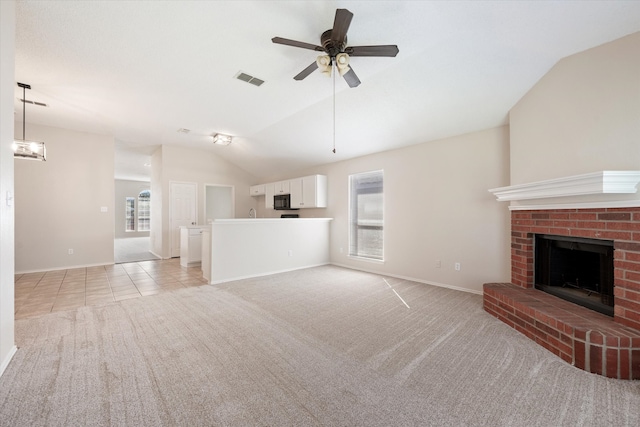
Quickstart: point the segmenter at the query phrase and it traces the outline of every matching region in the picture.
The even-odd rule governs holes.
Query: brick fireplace
[[[511,211],[511,284],[484,284],[484,306],[485,310],[527,336],[563,359],[582,369],[612,378],[631,379],[640,379],[640,207],[624,208],[517,210]],[[613,318],[563,300],[534,288],[534,237],[539,234],[565,236],[613,241],[614,253],[614,314]]]

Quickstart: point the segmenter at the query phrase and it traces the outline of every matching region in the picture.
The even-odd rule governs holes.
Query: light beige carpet
[[[380,276],[328,266],[213,286],[207,286],[16,321],[16,331],[19,349],[0,381],[0,426],[86,425],[355,426],[439,425],[539,426],[640,426],[640,382],[612,380],[577,370],[482,311],[480,296],[394,279],[386,280],[411,308],[407,308]]]

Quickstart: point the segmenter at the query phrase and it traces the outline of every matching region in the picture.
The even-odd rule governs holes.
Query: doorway
[[[114,260],[115,264],[158,259],[150,250],[150,205],[152,198],[149,181],[116,180],[114,181],[115,195],[114,209],[115,214],[114,245]]]
[[[205,184],[205,189],[204,193],[205,201],[205,213],[206,223],[208,224],[215,219],[231,219],[235,217],[234,186],[227,185]]]

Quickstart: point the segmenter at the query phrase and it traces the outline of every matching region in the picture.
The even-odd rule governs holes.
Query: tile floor
[[[104,304],[131,298],[136,298],[187,287],[206,285],[199,266],[187,268],[181,267],[179,257],[167,260],[158,260],[43,272],[19,274],[15,275],[15,319],[38,316],[47,313],[74,309],[83,306]]]

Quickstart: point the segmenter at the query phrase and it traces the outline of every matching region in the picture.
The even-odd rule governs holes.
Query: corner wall
[[[30,272],[109,264],[114,263],[114,137],[74,131],[27,123],[28,138],[45,142],[47,149],[47,161],[15,160],[15,171],[16,218],[15,225],[15,272]],[[73,249],[73,254],[69,254],[69,249]]]
[[[14,103],[15,79],[14,75],[15,61],[15,2],[11,0],[2,0],[0,4],[0,153],[0,376],[4,372],[16,350],[14,338],[14,204],[7,203],[7,196],[14,195],[14,161],[12,148],[14,123]]]
[[[331,262],[337,265],[420,281],[481,294],[482,284],[491,281],[508,281],[510,276],[510,259],[509,212],[507,206],[496,202],[488,189],[507,185],[509,177],[509,127],[496,128],[380,153],[309,169],[294,176],[303,176],[317,173],[328,175],[328,209],[299,210],[301,217],[331,217]],[[348,257],[348,180],[350,174],[384,169],[384,263],[370,262]],[[459,261],[462,269],[456,272],[453,265]]]
[[[527,183],[605,170],[640,170],[640,53],[640,31],[628,36],[562,59],[514,106],[510,113],[511,145],[511,185]],[[640,199],[640,193],[632,198]]]

